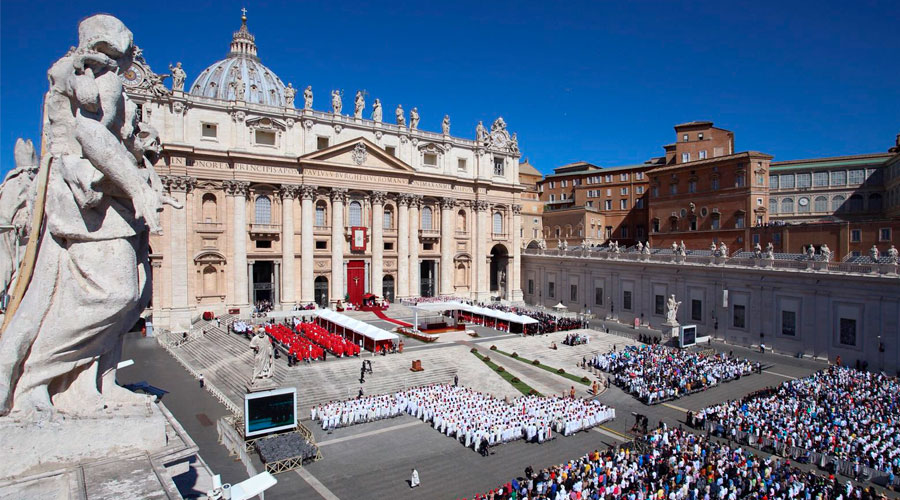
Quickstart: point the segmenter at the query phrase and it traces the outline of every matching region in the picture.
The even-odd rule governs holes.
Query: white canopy
[[[318,309],[313,311],[305,311],[347,329],[351,330],[376,342],[385,340],[398,341],[399,337],[395,334],[374,326],[329,309]]]
[[[417,304],[415,307],[423,310],[436,311],[459,310],[487,317],[490,317],[504,321],[525,325],[538,323],[538,321],[531,317],[493,309],[470,305],[456,301],[449,301],[447,302],[438,302]]]
[[[557,305],[553,306],[553,309],[558,310],[566,310],[567,308],[567,306],[566,306],[560,302]]]

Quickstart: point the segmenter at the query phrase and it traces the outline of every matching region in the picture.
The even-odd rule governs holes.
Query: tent
[[[471,305],[456,301],[440,302],[417,304],[417,309],[446,312],[452,311],[456,317],[482,325],[495,328],[499,327],[507,327],[511,333],[522,333],[526,325],[539,323],[533,317]]]
[[[398,344],[400,338],[395,334],[329,309],[320,309],[309,312],[317,316],[317,323],[331,332],[339,334],[359,344],[361,340],[365,350],[374,351],[392,347]]]
[[[567,310],[567,306],[566,306],[560,302],[557,305],[553,306],[554,311],[555,310],[562,311]]]

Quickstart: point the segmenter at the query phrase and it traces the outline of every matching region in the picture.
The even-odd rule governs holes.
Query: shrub
[[[529,395],[535,395],[539,393],[535,390],[530,388]]]
[[[499,373],[505,372],[505,371],[504,367],[500,366],[498,366],[496,370]]]
[[[483,359],[484,362],[490,362],[491,360],[491,358],[486,356]]]
[[[511,380],[512,383],[517,383],[521,382],[519,378],[515,377],[514,376]]]
[[[585,376],[581,378],[581,382],[586,383],[590,382],[589,381],[588,377]]]
[[[490,348],[490,350],[497,350],[497,347],[494,345],[493,344]]]
[[[474,348],[474,347],[470,349],[471,354],[472,353],[476,353],[478,352],[477,348]]]
[[[532,365],[538,366],[539,364],[540,366],[540,363],[538,359],[536,359],[532,361]]]
[[[516,358],[518,358],[519,354],[518,356],[517,352],[513,352],[511,356],[511,357]]]
[[[560,374],[564,374],[566,373],[564,369],[561,368],[557,370],[557,373]]]

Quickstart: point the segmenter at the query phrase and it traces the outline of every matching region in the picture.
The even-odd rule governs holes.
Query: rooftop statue
[[[449,115],[445,115],[442,122],[442,132],[445,136],[450,134],[450,122]]]
[[[313,93],[309,84],[303,92],[304,102],[304,109],[311,110],[313,105]]]
[[[186,72],[182,68],[182,62],[177,62],[175,66],[169,65],[170,72],[173,80],[172,87],[172,91],[183,91],[186,78]]]
[[[116,385],[116,366],[120,359],[123,336],[147,306],[151,296],[149,260],[149,233],[161,233],[159,213],[163,204],[179,205],[163,194],[160,181],[152,166],[160,152],[157,134],[145,123],[139,122],[135,104],[125,95],[119,76],[132,62],[134,45],[131,33],[120,20],[108,15],[94,15],[79,23],[79,45],[53,64],[48,73],[50,87],[45,96],[43,138],[47,153],[41,158],[37,184],[46,187],[46,197],[36,197],[33,208],[44,212],[43,225],[31,228],[35,253],[26,256],[26,269],[33,264],[33,274],[20,276],[0,335],[0,415],[16,415],[26,420],[51,418],[57,411],[72,415],[101,415],[108,407],[144,405],[147,397],[133,393]]]
[[[363,91],[357,91],[355,98],[354,105],[354,117],[361,119],[363,111],[365,107],[365,99]]]
[[[383,114],[382,103],[381,105],[380,99],[376,98],[373,104],[372,116],[372,120],[379,123],[382,122]]]
[[[401,126],[405,126],[406,121],[405,120],[404,112],[402,108],[402,105],[398,105],[395,112],[397,124]]]
[[[342,91],[338,90],[334,90],[331,92],[332,98],[332,103],[333,113],[338,115],[341,114],[342,108]]]
[[[284,90],[285,100],[285,105],[289,108],[293,108],[296,94],[296,89],[292,87],[292,83],[289,83],[287,87],[286,86]]]
[[[416,107],[413,107],[410,113],[410,130],[416,130],[420,121],[420,117]]]

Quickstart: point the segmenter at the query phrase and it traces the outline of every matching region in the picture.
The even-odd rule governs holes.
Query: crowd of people
[[[312,419],[319,422],[323,429],[332,429],[407,414],[431,424],[433,428],[478,452],[486,453],[489,447],[520,439],[539,443],[553,438],[553,431],[566,436],[579,431],[589,429],[615,417],[615,410],[592,400],[576,398],[525,396],[508,403],[490,395],[457,385],[437,384],[413,388],[385,395],[362,397],[353,400],[333,402],[315,407],[311,412]]]
[[[281,324],[268,324],[264,326],[266,332],[275,343],[288,351],[288,365],[291,366],[295,363],[302,360],[308,363],[317,359],[325,359],[325,351],[319,346],[295,332],[285,325]]]
[[[889,474],[900,475],[900,384],[897,379],[840,366],[833,366],[805,378],[788,381],[774,389],[704,409],[693,418],[697,425],[708,427],[707,423],[722,426],[726,432],[742,431],[756,437],[869,467]]]
[[[254,310],[253,312],[258,314],[262,313],[266,313],[274,310],[274,306],[271,300],[263,299],[265,300],[260,300],[255,302],[254,306]]]
[[[553,314],[528,308],[512,306],[497,303],[486,305],[487,308],[527,316],[537,320],[538,323],[526,325],[526,334],[543,334],[578,329],[589,328],[589,320],[575,317],[563,317]]]
[[[570,333],[572,334],[567,334],[565,338],[562,343],[569,346],[574,346],[586,344],[589,344],[591,338],[586,334],[582,334]]]
[[[872,488],[863,488],[848,481],[843,483],[832,475],[820,475],[802,470],[790,461],[756,456],[749,450],[724,444],[678,429],[663,427],[640,439],[634,447],[609,448],[604,451],[595,450],[576,459],[536,471],[529,466],[522,477],[518,477],[491,491],[473,496],[473,500],[505,500],[530,498],[556,500],[617,498],[632,500],[732,500],[743,498],[759,500],[806,499],[874,500],[881,497]]]
[[[360,346],[348,339],[328,331],[324,328],[314,323],[298,323],[295,329],[297,333],[302,335],[321,347],[327,350],[332,354],[338,357],[349,356],[358,356],[360,353]]]
[[[646,404],[654,404],[678,398],[688,394],[714,386],[721,382],[737,379],[761,369],[760,364],[719,353],[702,353],[657,345],[643,345],[639,346],[629,346],[619,351],[614,349],[607,353],[598,354],[590,361],[590,365],[612,375],[614,383]]]

